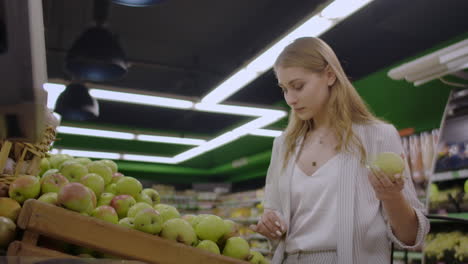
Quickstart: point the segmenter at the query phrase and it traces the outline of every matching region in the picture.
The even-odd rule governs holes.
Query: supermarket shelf
[[[423,254],[420,252],[408,252],[408,260],[422,260],[422,258]],[[394,251],[393,254],[394,258],[399,259],[404,259],[405,253],[404,251]]]
[[[244,207],[251,206],[255,204],[260,203],[263,201],[259,199],[251,199],[253,200],[237,201],[227,201],[222,203],[217,206],[220,207]]]
[[[431,180],[434,182],[444,181],[448,180],[461,179],[467,179],[468,177],[468,169],[462,169],[464,170],[460,170],[443,172],[436,173],[433,175]]]
[[[231,220],[237,223],[246,224],[252,223],[252,224],[256,223],[261,219],[258,217],[252,217],[250,218],[229,218],[229,220]]]
[[[446,215],[437,215],[431,214],[433,215],[428,215],[428,218],[430,218],[431,223],[444,222],[446,222],[447,220],[441,218],[445,217],[456,218],[448,221],[451,221],[457,221],[458,218],[460,222],[464,222],[468,223],[468,213],[450,213]],[[436,217],[440,217],[440,219],[435,219],[433,218],[438,218]]]

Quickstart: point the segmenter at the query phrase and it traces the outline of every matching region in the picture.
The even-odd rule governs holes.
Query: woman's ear
[[[332,68],[328,65],[326,68],[327,83],[328,87],[331,87],[336,81],[336,75]]]

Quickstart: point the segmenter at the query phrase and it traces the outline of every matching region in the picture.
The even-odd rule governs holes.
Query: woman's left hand
[[[388,175],[383,172],[377,168],[369,168],[368,178],[371,184],[374,189],[377,199],[382,200],[380,201],[390,200],[394,198],[398,198],[404,186],[404,178],[402,174]]]

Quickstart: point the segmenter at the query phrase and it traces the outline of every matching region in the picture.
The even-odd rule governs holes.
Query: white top
[[[333,250],[337,250],[337,221],[338,179],[339,170],[336,162],[339,158],[339,154],[337,154],[320,167],[310,176],[303,172],[296,163],[291,181],[291,224],[290,231],[286,239],[286,253],[292,253],[299,251],[310,251]]]

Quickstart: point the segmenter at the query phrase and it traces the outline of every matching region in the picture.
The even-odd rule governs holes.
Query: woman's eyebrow
[[[295,82],[301,79],[297,78],[296,79],[290,80],[288,83],[288,85],[291,85]],[[284,87],[284,85],[279,82],[278,83],[278,84],[280,87]]]

